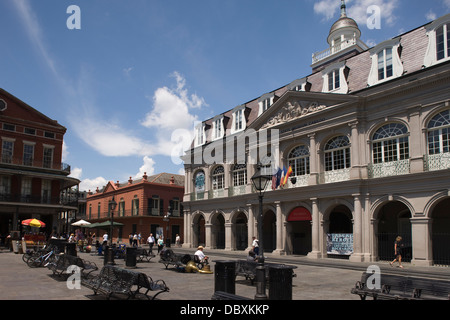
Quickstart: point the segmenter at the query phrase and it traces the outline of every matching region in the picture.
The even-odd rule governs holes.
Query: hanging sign
[[[327,234],[327,254],[342,255],[351,255],[353,252],[353,234],[343,233],[337,233],[333,234]]]

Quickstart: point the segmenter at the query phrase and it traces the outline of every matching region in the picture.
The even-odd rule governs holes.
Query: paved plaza
[[[272,256],[268,253],[266,261],[270,262],[283,263],[296,266],[295,273],[292,284],[293,300],[359,300],[359,297],[350,293],[351,289],[360,278],[362,271],[366,270],[370,263],[353,263],[348,261],[331,259],[311,260],[305,257],[287,256]],[[105,298],[100,295],[94,296],[92,291],[82,286],[81,289],[68,289],[65,281],[53,276],[51,271],[46,268],[29,268],[22,260],[22,255],[3,250],[0,254],[0,300],[101,300]],[[138,262],[136,270],[150,275],[153,280],[163,279],[171,291],[157,296],[161,300],[210,300],[214,292],[214,274],[190,273],[177,272],[172,266],[166,269],[157,256],[149,262]],[[438,267],[419,267],[404,263],[405,269],[393,268],[386,262],[378,262],[381,272],[424,276],[443,279],[450,278],[450,268]],[[245,259],[245,252],[212,251],[206,252],[212,260],[210,269],[214,271],[215,261]],[[253,299],[256,292],[256,287],[243,277],[237,276],[236,281],[236,294]],[[100,269],[104,265],[103,257],[90,253],[77,253],[79,257],[95,262]],[[189,253],[193,254],[193,250],[173,248],[175,253]],[[121,259],[115,259],[117,266],[125,267],[125,261]]]

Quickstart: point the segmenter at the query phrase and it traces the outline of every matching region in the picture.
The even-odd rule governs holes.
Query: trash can
[[[66,254],[69,255],[73,256],[77,256],[76,247],[76,243],[67,242],[66,245]]]
[[[126,267],[129,268],[136,268],[136,260],[137,248],[135,247],[127,247],[126,250],[126,258],[125,256],[126,263]]]
[[[235,269],[236,269],[234,261],[216,261],[215,266],[215,291],[221,291],[233,294],[235,294]]]
[[[169,248],[171,247],[171,239],[167,238],[165,244],[166,247]]]
[[[292,287],[293,267],[289,266],[281,265],[275,266],[269,266],[269,300],[292,300]]]
[[[66,240],[58,239],[50,239],[49,244],[52,246],[56,247],[56,253],[64,253],[65,251]]]

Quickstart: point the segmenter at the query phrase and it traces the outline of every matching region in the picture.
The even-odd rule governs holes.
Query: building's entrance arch
[[[412,244],[411,221],[410,223],[411,216],[411,212],[405,204],[396,200],[385,203],[379,210],[377,216],[378,226],[375,239],[378,241],[378,260],[391,261],[395,258],[394,247],[395,239],[401,235],[404,246],[402,254],[402,261],[406,262],[410,262],[412,258]]]
[[[326,246],[327,257],[331,258],[348,259],[353,252],[353,233],[352,212],[346,205],[336,205],[330,212],[327,223],[328,227],[327,229]]]
[[[203,215],[199,214],[194,217],[193,222],[193,246],[196,247],[201,245],[204,246],[206,245],[206,240],[205,223],[205,219]]]
[[[233,226],[234,226],[234,233],[235,249],[238,250],[243,250],[247,249],[248,245],[248,220],[246,215],[244,212],[240,212],[235,215]]]
[[[297,255],[307,255],[312,249],[312,243],[311,222],[312,218],[311,214],[307,208],[301,207],[295,207],[289,214],[287,219],[288,225],[287,224],[288,244],[288,252]]]
[[[433,265],[450,265],[450,251],[448,245],[450,242],[450,215],[449,211],[450,205],[450,198],[446,198],[439,202],[434,208],[431,213],[432,222],[432,226],[431,230]]]
[[[262,234],[263,240],[264,252],[269,253],[276,249],[276,217],[275,213],[272,210],[266,211],[263,216],[263,236]]]
[[[225,220],[221,212],[220,214],[217,214],[211,218],[211,248],[220,249],[225,249]]]

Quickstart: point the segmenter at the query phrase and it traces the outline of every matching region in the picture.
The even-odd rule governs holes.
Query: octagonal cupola
[[[313,54],[312,61],[312,66],[313,70],[323,67],[330,61],[335,61],[341,57],[347,56],[351,52],[359,53],[369,48],[360,40],[361,32],[355,20],[347,16],[345,0],[341,0],[341,12],[339,18],[331,27],[327,40],[329,47],[325,50]]]

